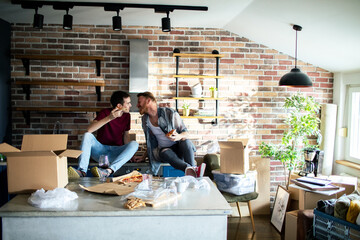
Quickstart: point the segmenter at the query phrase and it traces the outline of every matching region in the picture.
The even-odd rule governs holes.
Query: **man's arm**
[[[125,131],[123,137],[124,144],[126,144],[130,142],[130,136],[129,131]]]
[[[109,122],[118,117],[121,117],[123,113],[123,111],[118,109],[119,108],[114,108],[108,116],[98,121],[95,120],[88,126],[87,131],[91,133],[97,130]]]

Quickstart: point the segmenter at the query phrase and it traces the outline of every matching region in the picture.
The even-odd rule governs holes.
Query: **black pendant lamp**
[[[279,82],[279,86],[296,87],[300,88],[307,87],[312,87],[312,82],[310,78],[305,74],[301,72],[299,68],[297,68],[297,32],[302,30],[302,27],[298,25],[293,25],[293,28],[296,32],[296,36],[295,55],[295,67],[288,73],[282,76],[282,77]]]

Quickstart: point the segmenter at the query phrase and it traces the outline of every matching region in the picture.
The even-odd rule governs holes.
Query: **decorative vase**
[[[185,116],[189,116],[190,114],[190,110],[188,107],[187,109],[183,109],[183,115]]]

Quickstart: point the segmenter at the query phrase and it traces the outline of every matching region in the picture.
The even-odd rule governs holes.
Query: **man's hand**
[[[145,160],[146,159],[142,156],[135,156],[135,155],[129,160],[132,162],[138,163],[139,162],[144,162]]]
[[[122,109],[121,109],[117,107],[115,108],[111,111],[111,112],[109,116],[109,119],[112,120],[116,118],[120,117],[124,114],[123,113]]]
[[[172,141],[178,141],[182,139],[182,136],[175,131],[170,135],[166,135],[167,138]]]

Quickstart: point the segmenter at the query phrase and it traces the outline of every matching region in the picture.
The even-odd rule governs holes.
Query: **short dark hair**
[[[154,102],[156,103],[156,99],[152,93],[147,91],[148,92],[138,93],[137,96],[138,97],[142,96],[148,99],[149,98]]]
[[[122,91],[115,91],[112,95],[110,100],[111,104],[113,107],[114,108],[120,103],[122,106],[124,103],[124,98],[127,98],[131,96],[127,93]]]

